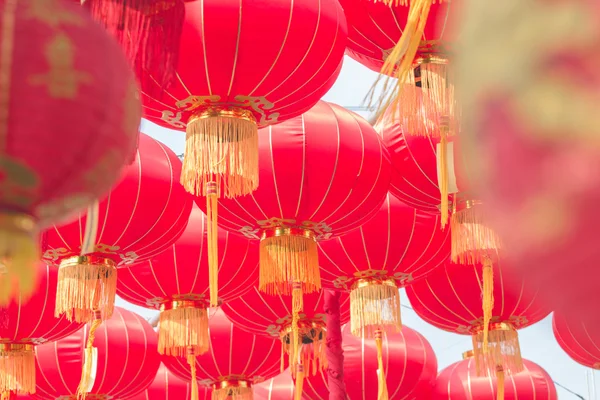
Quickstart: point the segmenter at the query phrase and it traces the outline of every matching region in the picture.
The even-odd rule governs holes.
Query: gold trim
[[[481,200],[469,199],[456,199],[453,203],[453,212],[461,211],[463,210],[475,208],[476,206],[480,206],[484,204]]]
[[[493,323],[489,323],[489,331],[516,331],[516,328],[511,323],[507,322],[497,322]],[[485,325],[481,324],[472,329],[473,335],[476,335],[484,331],[484,326]]]
[[[244,120],[255,124],[257,123],[256,119],[251,111],[238,107],[230,107],[226,108],[218,107],[211,106],[197,111],[189,118],[188,123],[189,124],[193,123],[196,120],[218,117],[227,118],[232,118]]]
[[[307,238],[312,240],[316,242],[316,238],[315,233],[311,230],[303,229],[299,228],[278,227],[271,229],[265,229],[262,234],[261,240],[268,238],[274,237],[289,236],[299,236]]]
[[[116,263],[112,260],[108,258],[91,255],[86,255],[84,256],[76,256],[64,259],[60,262],[60,267],[67,267],[77,265],[96,265],[100,266],[102,265],[116,269]]]
[[[360,288],[377,285],[384,285],[398,288],[394,278],[388,278],[378,279],[374,277],[370,277],[368,278],[362,278],[355,281],[352,285],[351,290],[354,290]]]
[[[430,56],[417,58],[414,62],[414,66],[419,66],[423,64],[432,64],[447,65],[450,63],[449,59],[442,57],[432,55]]]
[[[185,300],[174,300],[161,304],[160,309],[161,313],[163,311],[179,309],[185,308],[204,309],[208,309],[208,305],[205,301]]]
[[[221,390],[231,388],[251,388],[253,384],[249,381],[245,380],[224,380],[217,383],[213,384],[213,390]]]
[[[0,352],[32,352],[34,348],[34,344],[25,344],[5,343],[0,343]]]
[[[474,352],[473,350],[470,350],[463,352],[462,355],[463,360],[469,359],[474,357]]]

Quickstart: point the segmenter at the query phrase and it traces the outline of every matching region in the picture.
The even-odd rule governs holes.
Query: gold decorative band
[[[107,267],[111,267],[116,269],[116,263],[112,260],[108,258],[91,255],[87,255],[83,256],[76,256],[68,258],[62,260],[60,264],[60,268],[72,266],[77,265],[103,265]]]
[[[355,281],[350,289],[352,290],[365,287],[379,285],[383,285],[393,287],[397,287],[395,280],[393,278],[385,277],[377,278],[379,277],[370,277],[366,278],[362,278]]]
[[[251,111],[238,107],[225,107],[227,108],[212,106],[208,106],[210,107],[203,108],[195,112],[189,119],[188,123],[191,123],[196,120],[210,118],[219,117],[239,119],[245,120],[252,123],[256,124],[256,119]]]
[[[276,228],[268,229],[263,231],[262,238],[263,239],[274,237],[285,236],[295,236],[304,237],[316,241],[316,237],[314,232],[310,230],[298,228],[278,227]]]
[[[456,199],[454,203],[455,207],[455,211],[460,211],[473,208],[476,206],[481,205],[484,203],[480,200]]]
[[[174,300],[161,304],[160,311],[164,311],[189,308],[194,309],[203,309],[208,308],[207,303],[203,301],[193,300]]]
[[[438,64],[445,65],[449,64],[449,60],[446,58],[434,55],[430,55],[432,56],[422,57],[416,58],[414,64],[417,66],[424,64]]]
[[[35,219],[31,216],[26,214],[18,213],[12,213],[7,212],[3,213],[0,213],[0,226],[10,231],[33,233],[36,229],[36,224]]]
[[[228,380],[223,380],[213,384],[213,390],[225,389],[232,388],[251,388],[252,385],[250,381],[244,380],[236,380],[230,379]]]
[[[32,352],[34,348],[33,344],[25,344],[5,343],[0,343],[0,352]]]
[[[468,350],[470,351],[463,352],[462,355],[463,360],[464,360],[475,357],[474,356],[474,351],[472,350]]]
[[[506,322],[499,322],[495,323],[490,323],[489,326],[489,330],[490,332],[495,331],[516,331],[515,327],[510,323]],[[483,324],[477,326],[472,329],[473,334],[477,334],[483,332],[484,327]]]

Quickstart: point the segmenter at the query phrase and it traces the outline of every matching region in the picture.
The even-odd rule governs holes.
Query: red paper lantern
[[[135,153],[140,117],[138,90],[133,76],[118,46],[74,4],[55,0],[45,1],[28,0],[17,3],[2,3],[0,10],[4,22],[0,23],[3,58],[0,73],[3,77],[0,92],[3,114],[0,130],[0,173],[4,187],[0,199],[0,256],[9,275],[0,282],[0,301],[5,302],[17,291],[26,297],[36,285],[32,277],[38,259],[37,236],[38,229],[61,221],[106,193],[115,182],[122,167],[132,159]],[[15,280],[21,281],[21,288],[16,290]]]
[[[450,254],[450,230],[443,232],[439,225],[439,217],[423,213],[405,205],[389,194],[378,214],[358,229],[333,240],[323,242],[319,244],[321,274],[323,285],[328,288],[350,291],[351,323],[351,332],[358,336],[374,337],[375,332],[397,332],[401,329],[399,288],[410,284],[423,278],[434,269],[446,262]]]
[[[144,391],[130,399],[133,400],[168,400],[170,399],[179,400],[191,399],[192,387],[191,383],[184,381],[171,372],[163,365],[161,365],[152,384]],[[201,388],[199,395],[199,400],[211,400],[211,394],[209,388]]]
[[[300,355],[307,375],[316,374],[318,370],[326,368],[327,362],[325,355],[326,323],[326,315],[323,310],[324,292],[305,294],[303,300],[304,308],[299,316],[299,320],[295,326],[293,320],[292,300],[291,296],[279,295],[275,296],[265,295],[253,287],[253,290],[236,299],[224,304],[222,308],[227,317],[238,327],[252,334],[280,338],[284,352],[293,360],[294,349],[292,332],[297,325],[297,333]],[[340,302],[340,318],[342,325],[350,320],[348,296],[344,294]]]
[[[58,272],[56,268],[39,263],[36,272],[39,279],[32,295],[28,300],[22,300],[19,295],[6,306],[0,308],[1,321],[0,326],[0,393],[19,390],[23,393],[35,393],[35,363],[34,346],[57,340],[67,336],[81,328],[81,324],[69,322],[64,316],[57,319],[54,315],[54,300],[56,296],[56,289]]]
[[[434,386],[432,400],[495,400],[499,398],[506,400],[557,400],[558,398],[553,381],[547,372],[537,364],[527,360],[523,360],[524,370],[518,374],[507,377],[505,382],[498,382],[496,376],[478,377],[476,371],[476,364],[473,358],[467,354],[464,360],[453,364],[441,371]],[[497,397],[499,388],[503,397]]]
[[[218,0],[186,3],[186,14],[180,45],[181,52],[176,73],[177,79],[167,91],[161,91],[155,96],[144,95],[145,116],[151,121],[168,128],[186,130],[187,134],[182,182],[189,192],[205,195],[213,193],[229,198],[249,194],[258,187],[258,147],[257,128],[278,123],[303,113],[315,104],[331,87],[338,73],[346,42],[347,28],[343,10],[337,1],[302,0],[269,3],[267,8],[262,0],[246,0],[242,9],[238,3]],[[156,92],[157,84],[143,84],[143,93]],[[153,78],[156,72],[151,68],[143,73]]]
[[[225,399],[229,398],[252,399],[252,386],[276,375],[279,370],[279,362],[281,355],[281,348],[276,341],[266,337],[253,335],[238,328],[231,323],[222,311],[216,309],[210,319],[210,351],[201,356],[184,358],[176,357],[165,357],[163,362],[168,369],[181,378],[190,381],[196,369],[199,383],[204,386],[213,388],[213,399]]]
[[[207,242],[207,229],[206,216],[195,206],[184,234],[170,248],[146,263],[136,265],[120,271],[117,292],[122,298],[137,305],[161,310],[159,328],[159,354],[183,356],[190,352],[199,356],[209,350],[208,326],[209,288]],[[218,258],[221,303],[233,300],[253,288],[258,280],[258,245],[219,228],[218,238],[221,251]]]
[[[88,218],[85,213],[75,222],[61,226],[56,226],[46,232],[44,260],[60,265],[57,312],[65,312],[68,318],[84,322],[93,319],[96,311],[100,311],[102,318],[109,318],[112,311],[116,286],[116,268],[148,259],[166,250],[181,234],[186,227],[193,201],[177,181],[181,170],[181,162],[173,152],[161,143],[145,135],[141,135],[136,162],[126,169],[120,182],[98,206],[97,235],[88,252],[84,251],[88,243],[82,243],[86,229],[96,229],[94,218]]]
[[[573,360],[587,367],[595,369],[600,369],[600,328],[594,316],[589,317],[585,320],[579,318],[577,314],[567,313],[559,313],[555,312],[553,315],[553,331],[559,345]]]
[[[287,370],[273,378],[254,386],[254,400],[294,400],[294,383],[289,372]]]
[[[383,360],[387,373],[385,378],[387,382],[389,400],[412,399],[429,399],[437,373],[437,360],[432,348],[425,338],[417,332],[405,326],[401,332],[385,336],[383,342]],[[350,327],[346,326],[344,330],[343,340],[344,358],[344,378],[348,399],[378,399],[377,352],[375,341],[371,339],[359,338],[351,334]],[[327,373],[325,371],[320,374],[307,380],[304,385],[305,393],[304,399],[309,400],[328,399]]]
[[[160,359],[156,350],[157,344],[157,337],[150,324],[139,315],[116,306],[113,316],[96,331],[94,343],[97,349],[96,374],[90,380],[91,390],[87,391],[88,398],[129,398],[145,390],[153,381],[160,365]],[[77,399],[78,388],[90,326],[86,327],[72,335],[53,343],[40,346],[36,349],[37,369],[37,391],[34,398],[41,400],[68,399]]]
[[[415,312],[427,322],[443,330],[472,336],[475,355],[479,375],[484,376],[495,371],[503,371],[508,375],[518,373],[523,369],[517,330],[531,325],[543,319],[549,314],[550,310],[538,297],[538,285],[518,278],[510,268],[501,263],[494,265],[493,272],[495,278],[491,290],[495,299],[493,307],[490,311],[491,321],[486,327],[481,306],[481,299],[483,288],[480,267],[476,266],[471,267],[449,263],[430,274],[426,279],[407,287],[407,294]],[[483,351],[489,335],[488,352]]]

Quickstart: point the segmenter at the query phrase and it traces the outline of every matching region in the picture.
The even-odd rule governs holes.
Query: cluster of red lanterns
[[[549,279],[536,279],[536,269],[522,274],[520,255],[548,261],[539,251],[550,243],[560,249],[577,240],[565,232],[570,225],[563,197],[554,208],[540,202],[539,218],[557,209],[561,232],[549,228],[539,239],[516,243],[498,210],[524,211],[516,204],[531,195],[524,182],[533,176],[540,191],[548,190],[548,171],[558,174],[556,165],[544,172],[529,171],[511,182],[493,167],[482,172],[475,162],[487,148],[472,154],[473,118],[469,102],[477,91],[468,85],[464,98],[454,89],[464,84],[457,31],[470,0],[303,0],[266,2],[261,0],[85,0],[8,0],[0,4],[0,173],[3,184],[0,194],[0,399],[122,400],[421,399],[557,399],[553,381],[542,368],[522,357],[518,331],[544,319],[555,309],[553,329],[559,345],[579,364],[600,369],[600,322],[548,301]],[[344,54],[382,75],[385,85],[382,97],[369,96],[378,111],[373,124],[343,107],[322,100],[340,74]],[[516,147],[518,162],[536,152],[524,138],[533,128],[511,113],[515,92],[474,107],[490,122],[494,157],[502,159]],[[433,348],[421,334],[402,325],[400,291],[404,287],[415,314],[437,328],[472,338],[473,350],[439,373]],[[162,127],[186,132],[184,160],[162,143],[138,131],[142,116]],[[116,295],[133,304],[159,312],[157,327],[131,311],[114,306]],[[568,194],[589,193],[592,174],[574,170]],[[559,70],[589,70],[580,50],[565,61],[554,53]],[[499,187],[482,191],[481,174],[495,177]],[[552,277],[561,271],[552,258]],[[574,226],[590,228],[577,217]]]

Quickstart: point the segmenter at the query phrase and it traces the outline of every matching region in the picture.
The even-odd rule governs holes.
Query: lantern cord
[[[488,353],[488,341],[489,331],[494,305],[494,296],[493,292],[494,286],[494,278],[492,261],[489,257],[485,257],[483,265],[483,340],[483,352]]]
[[[94,348],[93,346],[95,338],[95,332],[102,323],[102,318],[100,312],[96,311],[94,320],[92,321],[86,345],[85,352],[84,363],[83,365],[81,379],[77,389],[77,396],[78,400],[85,400],[88,392],[91,391],[91,387],[93,384],[93,372],[94,364],[96,361],[94,355]]]
[[[207,184],[207,228],[208,250],[209,276],[210,304],[211,307],[217,307],[218,305],[218,249],[218,188],[216,182],[212,181]]]
[[[294,395],[294,400],[302,400],[303,388],[304,378],[305,376],[304,367],[302,364],[298,363],[295,368],[296,372],[296,377]]]
[[[383,345],[382,341],[383,331],[379,330],[375,332],[375,339],[377,350],[378,368],[377,372],[378,376],[378,396],[377,400],[387,400],[389,399],[387,387],[386,376],[383,363]]]
[[[302,286],[300,282],[294,282],[292,292],[292,320],[290,344],[290,365],[292,365],[292,375],[294,376],[296,372],[294,367],[299,361],[299,357],[301,342],[300,344],[299,326],[300,314],[303,309],[303,297]]]
[[[505,374],[503,369],[501,366],[497,367],[496,375],[497,379],[497,399],[495,400],[504,400],[505,382]]]
[[[438,171],[440,171],[440,180],[439,184],[441,199],[440,208],[442,229],[444,229],[448,223],[449,215],[449,203],[448,199],[449,193],[449,185],[448,156],[448,134],[449,124],[446,117],[446,120],[440,125],[440,134],[441,138],[439,146]]]
[[[188,349],[187,361],[190,367],[191,375],[191,400],[199,400],[199,392],[198,387],[197,376],[196,357],[192,348]]]

